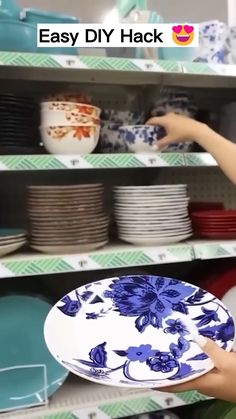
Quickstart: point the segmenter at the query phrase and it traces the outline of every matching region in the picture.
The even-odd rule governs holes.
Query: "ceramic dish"
[[[101,114],[101,118],[104,122],[113,123],[119,125],[119,126],[124,125],[131,125],[129,124],[136,125],[143,124],[144,122],[145,116],[143,112],[134,112],[127,110],[128,111],[123,111],[111,109],[104,109]]]
[[[108,241],[109,218],[106,216],[104,208],[104,188],[102,184],[83,184],[81,185],[44,185],[30,186],[28,189],[28,203],[27,207],[30,231],[30,245],[33,249],[47,253],[53,254],[76,253],[84,252],[96,249],[105,245]]]
[[[0,243],[0,257],[2,257],[12,253],[16,251],[22,247],[26,244],[26,240],[21,240],[23,241],[18,241],[14,243],[1,245]]]
[[[11,368],[15,366],[46,365],[46,377],[47,381],[46,390],[49,398],[62,385],[69,373],[53,359],[46,346],[43,337],[43,324],[50,309],[51,305],[44,301],[34,296],[34,297],[15,295],[0,297],[0,315],[1,319],[0,328],[0,335],[1,345],[0,349],[1,369]],[[13,370],[1,372],[0,377],[1,398],[0,399],[0,410],[14,409],[20,406],[36,405],[42,403],[45,398],[45,386],[43,370],[38,368],[23,368],[23,371]]]
[[[123,140],[126,145],[129,152],[135,153],[156,152],[153,148],[156,142],[165,136],[166,134],[163,128],[157,126],[139,125],[131,125],[125,126],[120,127],[120,133]]]
[[[50,126],[79,125],[100,125],[100,121],[98,118],[92,117],[86,114],[83,114],[78,111],[54,111],[42,110],[41,113],[41,126],[46,126],[46,127]]]
[[[99,143],[99,151],[103,153],[124,153],[127,151],[127,147],[119,131],[120,125],[115,124],[110,122],[106,123],[103,122],[101,128],[101,133]]]
[[[54,101],[56,102],[42,102],[41,105],[41,109],[45,111],[62,111],[80,113],[96,118],[100,118],[101,110],[100,108],[90,105],[82,103],[66,102]]]
[[[40,252],[48,254],[59,254],[57,255],[64,254],[73,254],[84,253],[88,252],[104,247],[108,242],[108,240],[104,240],[100,242],[86,243],[84,243],[80,245],[63,245],[65,244],[59,245],[42,245],[44,244],[31,245],[32,248]]]
[[[197,378],[213,369],[213,363],[194,342],[191,334],[198,330],[200,334],[209,336],[227,351],[231,351],[234,337],[234,322],[226,307],[212,295],[195,286],[170,278],[147,276],[124,276],[104,280],[83,286],[63,297],[51,310],[45,322],[44,333],[47,346],[55,359],[73,373],[91,381],[112,386],[134,388],[160,388],[185,382]],[[86,329],[86,339],[81,337]]]
[[[121,234],[119,236],[120,240],[124,241],[131,244],[143,246],[155,246],[170,245],[178,243],[182,241],[184,241],[192,237],[192,233],[175,235],[169,232],[169,236],[160,235],[159,237],[146,237],[143,235],[138,235],[134,236]]]
[[[100,131],[100,127],[97,125],[89,125],[71,126],[56,126],[42,127],[40,128],[41,136],[44,145],[47,151],[52,154],[72,155],[75,154],[88,154],[92,152],[96,147],[98,142]]]

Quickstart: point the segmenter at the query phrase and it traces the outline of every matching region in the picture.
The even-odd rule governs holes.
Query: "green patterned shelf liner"
[[[0,52],[0,65],[25,67],[46,68],[86,69],[95,70],[117,71],[132,72],[147,72],[149,71],[159,73],[180,73],[202,75],[214,75],[231,76],[236,74],[233,67],[227,70],[226,66],[209,65],[204,63],[198,63],[158,60],[143,60],[123,58],[107,57],[75,56],[40,54],[13,52]]]
[[[55,58],[52,54],[52,56],[44,54],[17,53],[11,52],[0,52],[0,65],[13,66],[32,67],[55,68],[61,68],[62,66]]]
[[[25,156],[0,156],[0,171],[4,170],[5,166],[8,170],[18,170],[16,171],[25,170],[56,170],[67,169],[67,166],[60,162],[56,157],[48,155],[33,155]]]
[[[236,253],[236,249],[233,251],[228,250],[223,247],[219,244],[211,244],[207,245],[203,244],[201,245],[197,245],[194,247],[195,257],[201,259],[210,259],[231,257],[235,257]]]
[[[163,408],[149,397],[144,398],[142,397],[140,398],[136,398],[132,400],[126,401],[122,403],[120,402],[107,404],[99,406],[99,409],[106,414],[109,418],[114,419],[118,418],[131,416],[145,412],[146,413],[156,411],[163,409]]]
[[[149,265],[155,263],[155,261],[149,257],[142,251],[134,251],[132,252],[122,252],[110,253],[106,253],[99,255],[93,255],[92,254],[91,259],[95,262],[102,268],[113,268],[125,266],[136,266]]]
[[[218,73],[216,69],[214,69],[207,64],[203,63],[198,63],[184,62],[186,63],[182,63],[182,69],[183,73],[187,74],[212,75],[217,75]]]
[[[94,409],[94,415],[91,414],[91,418],[100,418],[115,419],[147,413],[160,411],[164,409],[163,404],[163,399],[160,399],[160,404],[153,400],[151,396],[149,397],[140,397],[124,401],[115,402],[111,403],[107,403],[100,405]],[[200,402],[209,400],[209,397],[202,395],[195,391],[191,391],[189,392],[174,394],[176,402],[179,398],[179,403],[174,403],[167,408],[171,408],[182,405],[188,405]],[[79,418],[83,419],[86,417],[90,419],[89,412],[85,415],[82,407],[81,412],[81,417],[78,408],[75,414],[69,412],[65,413],[59,413],[54,415],[46,416],[45,415],[44,419],[74,419]],[[92,413],[93,408],[91,406],[91,411]],[[170,393],[170,400],[172,396]],[[159,396],[154,396],[157,398]]]
[[[187,167],[196,167],[207,166],[205,167],[213,166],[217,166],[217,164],[213,157],[208,153],[186,153],[184,157],[185,161],[185,164],[183,164]]]
[[[0,171],[11,170],[21,171],[22,170],[52,170],[75,169],[105,169],[128,168],[159,167],[164,167],[168,166],[173,167],[181,167],[185,165],[185,159],[183,154],[179,153],[162,154],[159,153],[150,155],[116,154],[93,154],[81,156],[63,156],[41,155],[26,155],[12,156],[8,155],[4,156],[0,156]]]
[[[85,56],[61,56],[45,54],[17,53],[15,52],[0,52],[0,65],[13,66],[55,68],[71,68],[75,69],[78,68],[99,70],[122,71],[134,72],[147,71],[153,71],[151,67],[153,66],[157,72],[172,72],[174,73],[181,72],[181,66],[178,62],[158,60],[159,61],[145,60],[136,60],[125,58],[99,57]]]
[[[38,275],[47,273],[50,274],[59,273],[70,272],[74,270],[70,265],[61,258],[57,258],[51,257],[53,258],[49,258],[35,259],[29,258],[29,260],[15,260],[2,262],[1,265],[15,276],[19,276]],[[1,273],[1,266],[0,268],[0,275]]]

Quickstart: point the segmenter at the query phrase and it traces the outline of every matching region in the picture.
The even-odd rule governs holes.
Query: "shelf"
[[[184,393],[172,394],[162,393],[149,390],[132,390],[122,389],[93,384],[75,377],[71,377],[53,397],[47,406],[8,413],[1,414],[1,418],[48,419],[71,419],[76,417],[86,419],[113,419],[162,410],[195,403],[201,401],[208,400],[208,398],[194,391]],[[69,414],[73,412],[75,416]],[[68,412],[68,416],[64,413]]]
[[[192,241],[191,243],[195,255],[195,259],[207,260],[214,259],[227,258],[236,257],[236,240],[213,240],[209,241],[205,240],[198,240],[196,241]]]
[[[22,80],[79,83],[83,82],[88,83],[94,83],[124,85],[140,85],[142,84],[151,85],[159,83],[173,85],[208,87],[216,86],[218,87],[235,86],[236,66],[232,65],[226,65],[170,61],[160,60],[143,60],[123,58],[54,55],[23,53],[9,52],[0,52],[0,79],[17,81]]]
[[[130,154],[90,154],[82,156],[78,155],[69,156],[51,155],[10,155],[0,156],[0,171],[19,171],[42,170],[64,170],[103,169],[145,168],[182,167],[189,167],[216,166],[217,164],[210,154],[206,153],[161,153],[139,154]]]
[[[193,251],[191,246],[185,243],[177,244],[163,247],[140,247],[129,245],[110,245],[101,250],[85,254],[71,255],[46,255],[34,253],[28,254],[14,254],[8,257],[1,259],[0,264],[0,278],[5,278],[51,274],[97,270],[120,268],[125,267],[146,266],[160,264],[185,262],[193,260]]]
[[[155,265],[188,262],[197,259],[216,259],[230,257],[236,257],[236,240],[212,241],[203,240],[199,241],[194,240],[186,243],[175,244],[166,246],[155,246],[150,247],[119,244],[111,244],[101,250],[95,251],[90,253],[73,255],[47,255],[35,253],[22,254],[18,253],[11,255],[0,260],[0,278],[5,278],[51,274],[100,270],[112,269],[128,267],[148,266]]]

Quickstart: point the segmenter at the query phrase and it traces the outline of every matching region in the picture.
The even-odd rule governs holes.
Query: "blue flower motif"
[[[198,320],[198,323],[195,325],[198,327],[202,327],[207,325],[212,321],[216,322],[220,321],[220,320],[216,311],[212,310],[209,310],[203,307],[201,309],[204,314],[198,316],[193,319],[194,320]]]
[[[104,292],[104,298],[112,298],[115,308],[120,314],[121,316],[132,317],[137,317],[135,324],[136,328],[142,333],[145,329],[150,325],[157,329],[162,326],[162,320],[171,314],[180,301],[184,304],[183,300],[194,292],[195,288],[189,285],[184,284],[168,278],[149,276],[125,276],[115,280],[113,282],[110,286],[111,290]]]
[[[129,347],[127,350],[127,358],[131,361],[138,361],[142,363],[142,362],[146,362],[148,358],[152,357],[155,352],[152,350],[152,346],[147,344],[148,345],[141,345],[138,347]]]
[[[153,371],[157,372],[168,373],[172,371],[179,366],[179,364],[169,353],[161,352],[156,352],[155,356],[147,360],[147,364],[150,368]]]
[[[124,139],[127,143],[134,144],[135,142],[136,137],[134,133],[132,131],[126,130],[128,131],[122,131],[121,129],[121,133],[125,134],[124,135]]]
[[[95,320],[99,318],[99,316],[100,318],[99,313],[95,313],[94,312],[90,313],[86,313],[86,319],[89,320]]]
[[[184,324],[182,323],[180,319],[174,320],[176,319],[171,319],[166,322],[166,324],[170,327],[165,328],[164,331],[166,333],[170,333],[174,335],[177,334],[184,335],[182,336],[189,334],[188,330]]]
[[[56,307],[64,314],[70,317],[76,317],[81,307],[81,304],[78,295],[77,296],[77,300],[72,300],[68,295],[64,297],[63,297],[61,301],[65,305],[59,306]]]
[[[219,326],[216,335],[217,340],[221,340],[224,343],[234,339],[235,330],[234,325],[233,319],[232,318],[228,318],[227,322]]]

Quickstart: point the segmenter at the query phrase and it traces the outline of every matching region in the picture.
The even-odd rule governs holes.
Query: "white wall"
[[[227,0],[148,0],[148,8],[152,10],[156,10],[164,17],[165,21],[186,21],[197,22],[216,18],[227,22]],[[116,5],[116,0],[17,0],[21,7],[28,7],[61,12],[74,15],[78,17],[83,21],[92,22],[101,21],[106,12]]]

